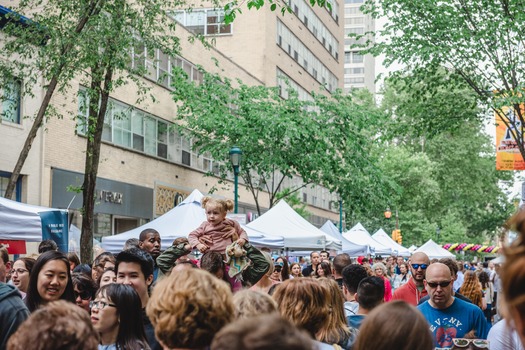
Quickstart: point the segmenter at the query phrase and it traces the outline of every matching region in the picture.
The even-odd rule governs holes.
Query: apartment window
[[[364,59],[364,56],[361,54],[357,52],[352,52],[352,63],[363,63]]]
[[[296,15],[304,24],[307,29],[322,43],[325,48],[333,57],[337,59],[336,55],[338,50],[338,41],[324,24],[323,22],[312,9],[310,4],[303,0],[291,0],[290,3]],[[337,3],[335,2],[331,5],[336,7],[335,12],[337,12]],[[338,17],[335,15],[334,19]]]
[[[349,18],[345,18],[345,25],[357,25],[364,24],[364,18],[362,17],[351,17]]]
[[[172,89],[173,77],[172,71],[173,67],[182,67],[187,74],[189,80],[199,83],[202,83],[203,79],[203,75],[196,66],[180,57],[172,57],[164,53],[158,49],[147,49],[141,41],[137,40],[132,50],[130,66],[135,69],[142,69],[146,68],[144,77],[161,85],[168,89]]]
[[[5,197],[5,193],[7,189],[8,183],[12,173],[0,171],[0,197]],[[20,202],[21,200],[21,187],[22,175],[20,175],[16,183],[15,188],[14,195],[15,193],[15,200]]]
[[[174,129],[174,124],[110,98],[108,108],[104,122],[103,141],[155,157],[161,158],[175,163],[187,165],[199,170],[218,174],[219,165],[213,160],[209,154],[199,155],[192,151],[192,143],[190,139],[182,135]],[[89,101],[86,89],[82,88],[78,91],[79,106],[77,121],[77,134],[85,135],[87,131],[87,108]]]
[[[357,77],[355,78],[344,78],[344,83],[347,84],[363,84],[364,82],[364,77]]]
[[[288,54],[295,60],[315,79],[322,84],[329,83],[325,86],[328,90],[331,86],[334,90],[338,83],[338,79],[314,54],[306,47],[302,41],[298,38],[279,20],[277,22],[277,35],[276,42],[281,48],[286,47],[288,48]]]
[[[343,63],[352,63],[351,57],[352,58],[351,52],[345,52],[345,62]]]
[[[190,11],[177,11],[173,14],[173,18],[189,30],[197,34],[207,35],[211,35],[232,34],[232,28],[231,24],[224,24],[225,11],[221,9],[195,9]]]
[[[363,0],[345,0],[345,4],[349,4],[362,3],[365,1]]]
[[[348,36],[350,34],[355,34],[359,35],[364,34],[364,27],[357,27],[355,28],[345,28],[345,36]]]
[[[344,70],[344,74],[353,75],[364,74],[364,68],[362,67],[359,67],[355,68],[345,68]]]
[[[3,88],[1,95],[1,119],[8,122],[20,124],[21,120],[20,116],[21,96],[21,82],[18,80],[7,80]]]

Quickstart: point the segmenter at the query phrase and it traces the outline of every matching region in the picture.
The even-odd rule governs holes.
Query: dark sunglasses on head
[[[412,268],[416,269],[415,270],[419,269],[420,266],[423,270],[427,269],[428,265],[429,264],[411,264]]]
[[[79,295],[82,300],[87,300],[91,299],[92,295],[88,291],[84,291],[79,293],[75,292],[74,293],[75,300]]]
[[[489,340],[481,339],[475,339],[457,338],[453,338],[453,342],[455,346],[460,348],[464,348],[468,347],[471,342],[475,347],[479,348],[488,349],[490,344]]]
[[[437,288],[437,286],[444,288],[450,285],[451,281],[450,279],[449,281],[435,282],[428,282],[427,280],[427,285],[431,287],[432,288]]]

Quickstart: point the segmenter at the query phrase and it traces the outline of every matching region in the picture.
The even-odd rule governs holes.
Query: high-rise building
[[[360,9],[365,0],[345,0],[344,7],[344,88],[347,92],[353,88],[367,88],[371,93],[375,93],[375,58],[371,55],[363,55],[358,48],[351,48],[357,42],[355,38],[349,38],[348,34],[356,34],[361,35],[375,30],[375,22],[372,17],[363,13]],[[360,42],[365,41],[362,38]]]

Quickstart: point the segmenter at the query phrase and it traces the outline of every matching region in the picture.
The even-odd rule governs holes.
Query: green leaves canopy
[[[301,185],[293,187],[291,192],[310,184],[319,184],[348,198],[364,201],[367,196],[376,196],[381,193],[382,178],[376,166],[372,151],[381,114],[374,105],[370,96],[362,93],[345,96],[338,92],[330,97],[319,94],[312,94],[312,101],[300,101],[293,90],[289,88],[289,98],[281,99],[278,88],[259,86],[248,86],[239,81],[234,82],[219,76],[205,73],[204,82],[199,85],[188,82],[183,71],[179,71],[179,79],[173,98],[181,103],[175,118],[181,122],[180,131],[192,139],[194,148],[200,152],[209,152],[214,159],[227,163],[228,151],[235,144],[243,150],[242,178],[258,203],[258,189],[262,186],[269,194],[270,208],[274,203],[276,194],[290,186],[289,179],[299,175],[302,179]],[[222,171],[224,176],[230,166],[225,166]]]

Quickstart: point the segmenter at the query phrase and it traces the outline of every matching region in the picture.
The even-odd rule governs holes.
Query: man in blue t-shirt
[[[458,299],[453,296],[453,287],[450,269],[445,265],[441,263],[433,263],[427,269],[424,284],[430,298],[428,301],[418,306],[418,308],[422,313],[430,325],[430,329],[434,336],[436,348],[451,348],[453,344],[452,338],[462,338],[469,332],[473,330],[477,339],[486,339],[489,329],[488,325],[481,309],[477,306]]]

